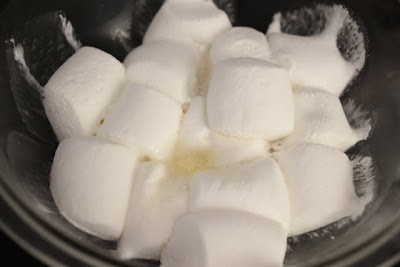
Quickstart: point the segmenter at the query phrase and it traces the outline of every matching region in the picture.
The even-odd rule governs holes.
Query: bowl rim
[[[0,229],[8,236],[32,255],[42,261],[51,266],[60,265],[63,260],[69,260],[64,258],[49,255],[43,247],[37,247],[28,236],[22,236],[21,232],[31,231],[33,236],[41,238],[46,244],[47,249],[53,249],[63,254],[63,256],[86,265],[97,266],[135,266],[130,262],[124,262],[110,256],[102,254],[80,243],[69,234],[63,231],[44,217],[44,216],[21,201],[5,183],[2,176],[0,174],[0,201],[3,201],[6,206],[0,204],[0,210],[8,210],[8,214],[4,215],[13,217],[13,220],[21,224],[25,229],[12,227],[0,219]],[[335,265],[346,266],[353,264],[376,251],[395,236],[400,233],[400,212],[382,228],[368,238],[357,244],[349,251],[340,253],[333,253],[317,264],[327,266]],[[146,266],[145,262],[140,263],[140,258],[138,264]]]

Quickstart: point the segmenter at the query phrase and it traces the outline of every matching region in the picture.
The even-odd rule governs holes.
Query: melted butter
[[[212,157],[210,152],[206,150],[201,150],[185,149],[179,148],[181,149],[177,149],[169,164],[169,168],[171,173],[175,176],[189,176],[198,171],[203,170],[209,169],[213,167],[212,161]]]

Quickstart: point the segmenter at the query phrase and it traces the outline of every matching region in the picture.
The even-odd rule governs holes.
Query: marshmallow
[[[183,117],[179,137],[179,142],[180,146],[187,150],[196,151],[201,151],[206,152],[211,166],[218,167],[225,166],[266,157],[268,144],[263,139],[246,139],[229,137],[222,135],[210,130],[208,126],[206,111],[205,98],[200,96],[192,98],[188,112]]]
[[[363,206],[356,195],[353,180],[353,171],[352,166],[347,156],[342,152],[325,146],[313,144],[300,144],[292,147],[279,153],[276,155],[277,161],[286,179],[291,205],[291,226],[289,234],[291,236],[302,234],[322,227],[345,217],[362,214]]]
[[[349,11],[342,5],[318,4],[289,11],[279,12],[274,15],[271,23],[268,28],[268,33],[284,33],[305,36],[314,36],[329,38],[331,43],[337,46],[342,56],[349,62],[356,67],[358,71],[362,69],[365,63],[366,55],[366,49],[364,33],[356,19],[352,17]]]
[[[122,233],[127,212],[136,163],[136,154],[127,147],[95,137],[71,137],[61,142],[56,152],[50,174],[50,187],[53,198],[61,214],[76,227],[86,232],[107,240],[116,240]]]
[[[278,63],[288,69],[292,80],[295,84],[301,86],[318,88],[339,96],[356,73],[356,68],[344,59],[336,46],[336,35],[334,39],[326,35],[308,37],[292,35],[281,33],[269,33],[267,37],[273,56]]]
[[[166,243],[169,237],[176,219],[187,211],[187,185],[185,179],[169,179],[164,164],[160,162],[151,161],[143,163],[138,166],[135,178],[135,182],[130,203],[129,211],[124,231],[122,236],[119,242],[118,251],[121,257],[125,259],[135,258],[156,259],[160,258],[161,249]]]
[[[258,59],[246,58],[236,58],[223,61],[215,65],[207,96],[207,112],[209,125],[212,130],[230,136],[246,138],[256,138],[270,140],[274,140],[282,138],[288,135],[293,131],[294,125],[294,109],[293,98],[289,76],[286,70],[270,62]]]
[[[210,131],[208,125],[205,105],[205,101],[204,97],[196,96],[191,99],[189,108],[183,116],[179,134],[179,144],[188,149],[197,150],[203,150],[209,147],[210,142]]]
[[[213,64],[230,58],[247,57],[256,58],[261,59],[268,60],[270,55],[270,51],[269,46],[267,42],[266,36],[262,33],[254,29],[247,27],[234,27],[216,37],[212,45],[210,53]]]
[[[254,160],[266,157],[269,154],[267,153],[268,147],[268,143],[261,139],[245,139],[241,138],[229,137],[219,134],[215,132],[211,132],[210,137],[210,152],[214,167],[221,167]]]
[[[283,266],[283,262],[286,249],[286,233],[279,223],[268,219],[245,212],[226,210],[216,210],[198,212],[186,215],[180,218],[175,224],[169,241],[162,252],[161,259],[161,266],[164,267],[236,267]]]
[[[197,72],[197,95],[205,96],[207,93],[212,72],[212,64],[210,54],[210,48],[207,46],[205,50],[204,46],[200,52],[200,57],[199,66]]]
[[[61,66],[52,76],[44,88],[44,97],[43,102],[47,116],[57,136],[60,141],[73,136],[91,136],[95,134],[102,121],[106,114],[108,107],[117,97],[125,82],[125,68],[119,61],[112,56],[102,51],[92,47],[84,47],[80,49]]]
[[[213,1],[197,1],[175,0],[173,1],[166,1],[153,19],[144,37],[143,43],[147,43],[162,40],[169,40],[194,43],[206,45],[210,44],[217,35],[232,27],[228,17],[225,12],[217,8]]]
[[[196,82],[196,73],[198,62],[198,56],[197,52],[192,46],[168,41],[162,41],[143,45],[135,49],[129,53],[124,62],[126,69],[127,80],[132,83],[142,84],[157,90],[171,97],[181,103],[187,102],[190,96],[194,94]]]
[[[199,172],[194,174],[190,183],[189,196],[189,210],[194,211],[214,209],[229,209],[245,211],[259,215],[276,221],[282,224],[284,228],[288,230],[290,223],[290,208],[287,190],[284,178],[276,162],[270,158],[265,159],[239,165],[233,167],[216,170],[208,170]]]
[[[361,139],[358,135],[350,126],[347,120],[339,99],[333,94],[323,91],[311,89],[301,89],[294,92],[295,114],[295,127],[293,133],[282,142],[287,145],[298,143],[311,143],[320,144],[345,151]]]
[[[123,143],[131,147],[139,152],[140,156],[146,156],[155,159],[164,159],[170,154],[176,140],[180,123],[182,111],[181,107],[172,99],[157,91],[149,88],[143,85],[134,84],[130,84],[125,87],[119,100],[115,105],[107,116],[103,124],[99,129],[97,134],[102,137]]]

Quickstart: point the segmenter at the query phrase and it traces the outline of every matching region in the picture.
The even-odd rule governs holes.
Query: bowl
[[[0,18],[0,129],[0,228],[22,247],[48,265],[88,266],[158,266],[160,262],[141,260],[120,261],[115,253],[116,243],[99,239],[82,232],[67,222],[57,211],[49,189],[49,171],[58,142],[44,113],[38,86],[24,78],[32,74],[40,85],[44,85],[52,74],[74,51],[61,32],[61,28],[69,27],[69,21],[83,44],[99,48],[122,60],[129,51],[140,44],[149,23],[162,4],[163,0],[63,0],[59,1],[43,0],[16,0],[2,3]],[[362,216],[355,221],[343,220],[313,232],[288,239],[288,250],[285,260],[285,266],[342,266],[387,261],[398,255],[398,251],[387,249],[388,244],[400,240],[400,38],[400,3],[394,0],[361,0],[335,1],[325,0],[317,3],[338,3],[348,8],[361,25],[367,41],[367,62],[357,79],[342,94],[341,101],[348,104],[351,99],[356,107],[361,106],[374,126],[368,139],[357,144],[346,152],[350,158],[371,157],[374,197]],[[312,6],[316,1],[215,0],[216,4],[227,12],[233,24],[239,26],[250,26],[265,33],[274,12],[290,10],[305,6]],[[30,73],[23,72],[13,56],[16,42],[22,43]],[[357,125],[357,117],[349,122]]]

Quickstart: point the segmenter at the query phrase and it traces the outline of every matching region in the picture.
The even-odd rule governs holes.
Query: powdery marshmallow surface
[[[126,67],[126,73],[128,82],[142,84],[157,90],[171,97],[181,103],[187,102],[190,96],[194,94],[196,82],[196,75],[199,58],[196,50],[190,45],[168,41],[163,41],[143,45],[133,50],[128,55],[125,59],[124,64]]]
[[[170,239],[162,253],[161,258],[162,267],[237,267],[282,266],[284,257],[286,250],[286,240],[287,236],[285,231],[281,225],[272,220],[246,212],[227,210],[213,210],[193,213],[184,216],[179,219],[174,226]]]
[[[270,53],[270,49],[265,35],[262,33],[252,28],[246,27],[234,27],[229,30],[219,35],[214,41],[211,48],[210,54],[213,64],[230,58],[247,57],[256,58],[261,59],[268,60]]]
[[[211,170],[201,171],[193,175],[190,185],[189,196],[189,210],[192,211],[222,209],[240,210],[256,214],[273,220],[281,223],[287,231],[290,225],[290,209],[288,195],[284,178],[278,165],[273,159],[269,158],[249,163],[237,165],[233,167],[216,170]]]
[[[332,39],[328,37],[307,37],[292,35],[281,33],[268,33],[268,41],[277,63],[287,68],[294,83],[301,86],[316,87],[327,91],[337,96],[339,96],[353,77],[355,73],[356,69],[343,58],[336,46],[336,39]]]
[[[262,158],[267,156],[268,143],[261,139],[247,139],[224,136],[209,129],[207,119],[205,98],[198,96],[191,99],[190,106],[186,114],[184,114],[181,125],[178,141],[181,146],[188,150],[197,151],[202,151],[206,153],[211,163],[215,167],[221,167]]]
[[[293,133],[282,142],[286,145],[300,143],[314,143],[324,145],[344,151],[352,146],[360,140],[362,136],[359,136],[350,126],[348,122],[339,99],[334,95],[325,91],[310,89],[299,89],[294,92],[295,114],[295,127]]]
[[[293,82],[298,85],[308,87],[313,87],[325,90],[337,96],[341,94],[345,88],[361,69],[365,62],[365,54],[364,38],[357,24],[350,16],[348,10],[339,5],[328,6],[326,5],[317,5],[314,9],[309,8],[299,9],[298,14],[307,13],[314,14],[319,11],[319,17],[324,17],[326,21],[324,26],[321,31],[308,36],[301,36],[282,33],[281,24],[286,22],[285,19],[295,25],[296,21],[298,25],[307,26],[307,16],[303,18],[294,11],[283,19],[281,13],[277,13],[269,27],[267,35],[269,44],[274,57],[277,62],[289,70]],[[347,36],[342,39],[338,38],[344,28],[344,35],[340,37]],[[307,30],[313,30],[312,27],[317,28],[321,25],[314,25]],[[343,51],[344,55],[342,55],[338,47],[340,45]]]
[[[234,165],[234,164],[246,162],[266,157],[268,148],[268,143],[261,139],[246,139],[231,137],[227,137],[223,135],[213,132],[211,132],[210,141],[210,149],[209,149],[211,158],[215,167],[220,167]]]
[[[292,147],[277,154],[276,159],[286,179],[289,195],[291,207],[291,226],[289,234],[291,236],[297,235],[311,231],[327,225],[345,217],[361,214],[364,208],[359,198],[356,196],[353,181],[353,169],[351,163],[346,154],[340,151],[325,146],[313,144],[301,144]]]
[[[91,47],[84,47],[80,49],[61,66],[52,76],[44,88],[44,97],[43,102],[47,116],[57,136],[60,141],[72,136],[91,136],[95,134],[111,103],[115,100],[119,93],[125,82],[125,68],[119,61],[112,56],[98,49]]]
[[[116,240],[122,233],[128,208],[136,163],[136,154],[127,147],[95,137],[71,137],[61,142],[55,154],[50,175],[50,186],[53,198],[61,214],[77,227],[91,234],[109,240]],[[116,177],[116,170],[119,171]]]
[[[124,88],[121,96],[105,119],[104,123],[98,130],[98,136],[110,139],[128,145],[138,152],[140,156],[146,156],[155,159],[164,159],[171,154],[177,137],[182,113],[181,107],[172,99],[157,91],[143,85],[133,84],[129,84]]]
[[[183,116],[179,136],[179,141],[181,145],[189,149],[196,150],[201,150],[208,149],[210,141],[210,132],[207,119],[205,101],[204,97],[196,96],[191,99],[189,108]]]
[[[282,68],[274,64],[264,60],[249,58],[233,58],[215,64],[207,96],[207,113],[209,125],[212,130],[230,136],[246,138],[257,138],[269,140],[276,140],[291,134],[294,128],[294,108],[292,90],[288,72]]]
[[[188,187],[185,179],[169,179],[165,165],[162,162],[152,161],[140,164],[137,169],[135,177],[135,182],[130,202],[129,211],[123,234],[119,242],[118,251],[122,258],[127,259],[134,258],[155,259],[159,259],[162,247],[165,245],[170,235],[174,223],[177,218],[187,212],[187,207]]]
[[[226,30],[232,27],[228,17],[225,12],[217,8],[213,1],[198,1],[176,0],[167,0],[162,6],[153,19],[144,37],[143,43],[146,43],[163,40],[169,40],[186,42],[206,45],[210,44],[217,35]]]

